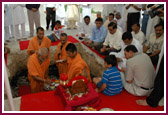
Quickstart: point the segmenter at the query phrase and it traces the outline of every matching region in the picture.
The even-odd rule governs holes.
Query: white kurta
[[[24,10],[25,4],[13,4],[11,5],[13,9],[13,15],[14,25],[22,24],[26,22],[25,13],[24,15]]]
[[[92,36],[92,33],[94,25],[90,22],[89,25],[86,25],[86,23],[84,21],[83,24],[80,26],[78,32],[79,30],[79,37],[81,37],[81,34],[84,33],[85,35],[86,36],[82,38],[88,38],[89,40]]]
[[[125,45],[125,44],[122,40],[121,45],[121,51],[117,53],[115,52],[111,52],[110,55],[112,55],[112,54],[116,56],[117,57],[122,59],[122,61],[118,63],[118,65],[119,69],[124,68],[126,68],[126,59],[124,54],[124,50],[128,45]],[[131,44],[130,45],[134,45],[137,49],[139,53],[142,53],[143,52],[143,48],[139,41],[133,38],[133,40]]]
[[[75,5],[71,4],[67,6],[69,7],[68,10],[68,17],[67,15],[68,20],[71,20],[78,21],[79,19],[78,7]]]
[[[125,31],[125,23],[123,19],[122,18],[118,20],[117,21],[117,25],[119,25],[122,29],[124,33]]]
[[[107,37],[106,35],[105,42],[104,41],[103,45],[113,47],[118,50],[121,49],[122,33],[121,31],[117,29],[117,31],[113,34],[112,34],[108,32]]]
[[[133,38],[137,39],[142,45],[144,43],[145,39],[144,33],[140,30],[139,31],[136,35],[134,31],[131,32],[133,37]]]
[[[103,12],[103,16],[109,16],[109,13],[114,13],[115,10],[116,12],[116,4],[104,4]]]
[[[56,19],[63,18],[65,18],[66,14],[65,16],[65,11],[64,4],[56,4]]]
[[[10,5],[6,4],[4,6],[5,13],[4,14],[4,26],[9,26],[13,24],[12,21],[12,11]]]
[[[86,16],[90,16],[91,18],[91,6],[88,4],[82,4],[82,18],[84,18]]]

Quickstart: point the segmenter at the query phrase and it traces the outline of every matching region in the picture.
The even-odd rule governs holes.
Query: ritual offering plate
[[[44,84],[44,89],[47,90],[55,90],[58,85],[60,84],[59,81],[60,80],[55,80],[53,81],[52,79],[52,82],[49,86],[48,84]]]
[[[81,106],[83,107],[79,107],[75,110],[78,111],[98,111],[92,107],[86,106]]]
[[[100,111],[115,111],[113,109],[109,108],[104,108],[100,109]]]

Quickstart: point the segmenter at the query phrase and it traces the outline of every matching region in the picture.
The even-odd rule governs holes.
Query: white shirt
[[[131,6],[127,9],[128,11],[128,13],[137,13],[141,11],[137,10],[132,6]],[[138,8],[142,8],[142,4],[135,4]],[[128,5],[127,4],[127,6],[128,6]]]
[[[122,32],[117,29],[117,31],[113,34],[112,34],[108,32],[106,39],[105,37],[105,43],[104,41],[103,45],[113,47],[118,50],[121,49],[122,33]]]
[[[92,35],[93,27],[95,26],[90,22],[87,26],[85,22],[83,22],[83,24],[81,26],[78,31],[79,31],[79,37],[81,37],[81,34],[84,33],[85,35],[86,36],[81,38],[89,38],[90,39]]]
[[[126,45],[125,44],[122,40],[121,45],[121,51],[117,53],[115,52],[111,52],[110,55],[114,55],[118,58],[121,58],[122,60],[122,61],[118,63],[118,65],[119,69],[124,68],[126,68],[126,62],[127,58],[126,60],[124,53],[124,49],[129,45]],[[134,45],[137,49],[139,53],[142,53],[143,52],[143,48],[139,41],[133,38],[133,40],[131,44],[130,45]]]
[[[122,29],[124,33],[125,31],[125,27],[124,20],[121,18],[117,20],[117,25],[119,25]]]
[[[144,43],[145,39],[144,33],[140,30],[139,31],[136,35],[134,31],[131,32],[133,37],[133,38],[137,39],[142,45]]]
[[[108,24],[111,22],[108,20],[107,19],[104,23],[104,28],[105,26],[108,31]]]
[[[55,7],[56,9],[56,4],[44,4],[44,11],[46,11],[46,8],[51,8]]]
[[[26,23],[26,19],[24,11],[25,4],[13,4],[12,3],[11,8],[13,8],[13,21],[14,25],[16,25]]]

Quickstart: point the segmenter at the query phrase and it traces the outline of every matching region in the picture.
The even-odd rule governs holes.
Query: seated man
[[[93,28],[93,30],[91,40],[87,41],[86,40],[86,45],[95,49],[98,50],[101,48],[104,41],[106,37],[108,31],[107,30],[103,25],[103,19],[101,18],[97,18],[95,22],[96,22],[96,27]]]
[[[68,80],[70,80],[75,77],[82,74],[85,69],[86,69],[88,74],[86,75],[89,75],[84,77],[87,77],[90,82],[91,82],[90,72],[88,67],[86,63],[82,58],[78,52],[77,53],[77,49],[75,45],[71,43],[69,43],[66,48],[67,53],[69,58],[68,59],[68,73],[67,71],[68,76]]]
[[[142,46],[139,41],[133,38],[131,33],[130,32],[126,32],[122,35],[121,50],[121,51],[117,53],[113,52],[110,53],[110,55],[113,54],[117,57],[118,65],[119,69],[124,68],[126,68],[126,61],[124,53],[124,49],[129,45],[134,45],[137,49],[139,53],[142,53]]]
[[[90,21],[90,17],[89,16],[85,16],[84,18],[84,22],[83,23],[79,29],[79,39],[81,40],[85,39],[83,40],[86,41],[90,40],[91,36],[92,36],[93,26],[93,25]]]
[[[164,39],[164,26],[161,24],[157,24],[155,27],[155,33],[153,33],[151,34],[149,39],[145,45],[144,44],[143,52],[148,54],[150,57],[152,61],[153,65],[157,65],[159,57],[159,54],[161,50]]]
[[[35,93],[44,91],[44,83],[49,84],[52,82],[49,79],[48,73],[48,69],[50,62],[51,61],[47,60],[48,56],[49,56],[49,52],[48,48],[44,47],[41,48],[38,50],[39,51],[30,56],[27,63],[28,73],[28,78],[29,80],[32,93]]]
[[[117,63],[117,60],[115,56],[113,55],[110,55],[106,56],[104,60],[104,65],[106,69],[107,67],[107,70],[105,70],[102,78],[99,77],[93,78],[93,82],[97,85],[98,88],[95,90],[98,92],[103,92],[103,94],[110,96],[118,94],[121,92],[123,87],[122,84],[121,76],[119,71],[116,67]]]
[[[134,23],[132,26],[132,31],[133,29],[132,33],[131,31],[133,38],[137,39],[143,46],[144,41],[145,43],[145,38],[144,34],[140,29],[140,24],[138,23]]]
[[[134,45],[130,45],[126,47],[124,51],[125,57],[128,59],[126,63],[125,77],[122,78],[124,88],[130,93],[136,96],[147,96],[152,90],[154,85],[155,73],[156,75],[155,70],[149,57],[144,53],[138,53],[138,51]]]
[[[55,23],[54,31],[53,31],[51,35],[47,36],[51,41],[51,42],[55,42],[59,40],[60,40],[60,34],[64,32],[63,27],[61,24],[61,23],[58,19]]]
[[[36,32],[37,36],[34,37],[30,40],[29,45],[27,50],[27,54],[30,55],[31,55],[36,52],[42,47],[45,47],[49,49],[50,48],[51,40],[44,36],[44,29],[42,27],[38,27],[37,30],[37,34]],[[49,51],[50,53],[50,50]]]
[[[105,26],[107,30],[108,29],[108,25],[114,18],[114,14],[112,13],[110,13],[108,18],[104,23],[104,28]]]
[[[121,48],[121,43],[122,35],[121,30],[120,32],[117,28],[117,25],[115,23],[111,22],[108,26],[108,29],[109,31],[107,35],[104,43],[103,44],[103,48],[100,49],[100,53],[104,55],[107,55],[111,52],[118,52]]]
[[[55,57],[56,65],[58,68],[59,74],[63,73],[67,73],[68,65],[67,61],[68,57],[67,53],[65,47],[66,49],[66,46],[71,42],[67,41],[68,38],[66,33],[61,33],[60,37],[60,41],[61,41],[57,46],[56,52],[55,53]],[[60,62],[56,62],[59,60],[63,60]]]
[[[122,28],[123,32],[125,32],[125,28],[126,29],[124,21],[121,16],[120,12],[117,12],[115,16],[116,17],[118,26],[120,26]]]

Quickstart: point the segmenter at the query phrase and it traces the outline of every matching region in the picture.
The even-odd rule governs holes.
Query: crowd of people
[[[42,92],[44,83],[50,84],[51,82],[48,75],[48,69],[50,61],[50,46],[51,42],[60,41],[55,52],[55,57],[56,65],[59,71],[59,74],[63,73],[67,73],[69,80],[79,75],[87,77],[90,82],[94,82],[97,87],[96,91],[110,96],[115,95],[120,93],[124,87],[126,91],[136,96],[149,96],[146,101],[142,100],[138,100],[137,103],[141,105],[149,105],[154,107],[158,105],[159,100],[164,96],[164,79],[163,53],[164,33],[164,23],[163,16],[164,12],[163,9],[157,9],[159,13],[154,17],[150,17],[148,11],[151,11],[159,6],[158,4],[153,5],[149,4],[104,4],[103,12],[98,12],[97,17],[94,24],[91,23],[91,8],[89,4],[83,4],[82,24],[78,27],[79,39],[84,41],[87,46],[98,51],[101,55],[105,55],[104,66],[106,69],[101,77],[91,78],[89,68],[78,52],[75,44],[69,42],[66,34],[63,29],[65,15],[58,16],[56,15],[63,11],[58,8],[63,8],[65,12],[64,5],[58,4],[45,4],[44,11],[46,14],[46,30],[50,29],[50,21],[52,21],[51,28],[53,31],[50,36],[45,37],[44,34],[45,30],[41,27],[40,28],[39,4],[28,4],[24,5],[20,4],[10,5],[5,4],[5,18],[8,19],[7,14],[12,7],[15,14],[13,18],[16,18],[13,25],[9,23],[5,23],[5,39],[7,43],[9,40],[9,28],[15,27],[15,36],[19,40],[25,37],[25,15],[22,8],[27,7],[27,14],[29,19],[30,37],[34,37],[30,41],[27,51],[27,54],[30,56],[27,63],[28,71],[28,76],[32,92],[33,93]],[[78,8],[79,5],[75,4],[70,4],[68,7],[68,16],[67,14],[68,24],[67,29],[77,29],[76,22],[78,22],[79,17]],[[141,10],[144,11],[142,22],[140,24]],[[19,25],[21,25],[22,35],[20,37],[19,29]],[[36,26],[36,36],[34,36],[34,22]],[[157,72],[154,70],[158,64]],[[19,13],[17,10],[23,11]],[[119,69],[116,68],[117,65]]]

